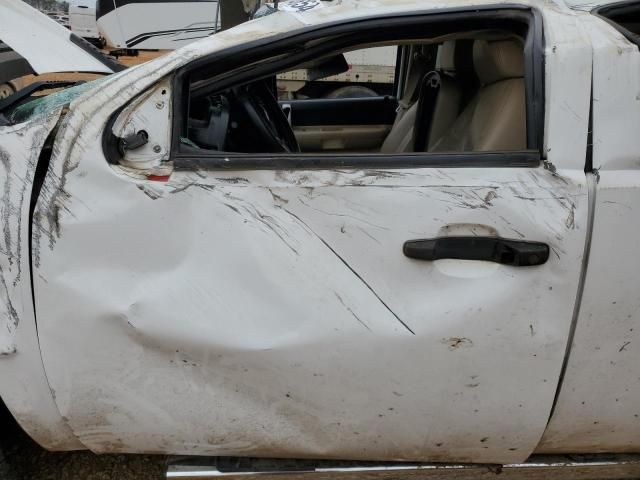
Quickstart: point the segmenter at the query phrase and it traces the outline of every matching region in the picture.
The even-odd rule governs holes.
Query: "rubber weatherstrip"
[[[548,420],[547,427],[552,419],[557,405],[566,373],[577,326],[588,268],[591,247],[595,216],[595,209],[597,190],[597,185],[599,178],[598,171],[593,169],[593,74],[592,74],[589,121],[588,126],[587,141],[585,159],[585,171],[588,194],[588,205],[587,226],[581,270],[571,323],[567,341],[562,365],[551,411]]]

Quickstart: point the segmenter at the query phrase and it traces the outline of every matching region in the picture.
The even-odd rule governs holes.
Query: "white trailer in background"
[[[96,0],[81,0],[78,2],[69,5],[69,20],[71,32],[99,47],[103,47],[103,41],[99,32],[96,20]]]
[[[219,17],[218,2],[214,0],[169,1],[157,0],[150,2],[137,0],[97,0],[96,9],[96,16],[98,28],[108,47],[115,49],[156,50],[172,50],[216,32]]]

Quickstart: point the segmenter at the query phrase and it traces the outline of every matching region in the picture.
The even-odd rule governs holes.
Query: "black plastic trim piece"
[[[425,153],[403,154],[325,154],[321,155],[311,154],[268,154],[264,155],[246,154],[202,154],[196,149],[191,153],[181,153],[173,158],[174,170],[287,170],[302,169],[306,170],[382,168],[391,169],[432,168],[532,168],[539,167],[541,163],[539,151],[470,153],[443,153],[429,154]]]
[[[590,96],[589,113],[588,124],[587,141],[586,152],[585,169],[585,173],[593,173],[593,103],[593,90],[594,86],[593,77],[593,73],[592,71],[591,85]]]
[[[117,165],[123,159],[123,153],[121,152],[119,147],[120,143],[120,138],[113,133],[113,126],[115,122],[127,105],[125,104],[115,111],[108,120],[102,135],[102,148],[108,163],[112,165]]]
[[[178,168],[247,169],[302,168],[365,168],[373,166],[380,168],[462,167],[482,166],[487,167],[537,167],[542,157],[544,122],[544,43],[541,13],[534,8],[515,4],[503,4],[439,10],[435,12],[418,12],[366,18],[353,21],[337,22],[285,33],[235,46],[195,60],[176,72],[173,79],[174,109],[172,148],[174,162]],[[527,131],[528,148],[527,152],[510,152],[438,154],[380,155],[295,155],[290,158],[284,156],[232,154],[221,155],[217,152],[206,153],[181,145],[179,132],[184,131],[188,117],[189,79],[196,71],[200,71],[200,79],[207,79],[207,90],[218,91],[269,76],[280,67],[298,62],[311,55],[317,55],[358,43],[354,37],[363,43],[392,29],[394,36],[411,33],[410,28],[440,22],[455,23],[456,28],[471,28],[484,22],[500,29],[500,22],[521,26],[526,41],[525,52],[527,59]],[[310,48],[306,42],[325,38]]]
[[[543,21],[541,13],[537,9],[532,9],[533,21],[526,37],[524,49],[525,55],[525,89],[527,106],[526,110],[527,120],[527,148],[539,150],[545,159],[547,152],[543,152],[544,138],[545,89],[545,72],[544,39]]]
[[[36,333],[38,328],[37,319],[37,313],[35,297],[34,278],[34,271],[33,238],[34,214],[36,206],[42,190],[49,167],[53,151],[55,140],[60,126],[66,113],[62,113],[55,126],[49,133],[44,143],[40,152],[34,173],[30,197],[28,220],[28,235],[29,269],[31,293],[31,298],[36,319]]]
[[[336,118],[340,125],[393,125],[398,104],[395,98],[387,96],[380,97],[347,98],[331,99],[316,99],[302,100],[280,101],[281,105],[286,104],[291,106],[291,119],[293,127],[308,126],[337,125]]]
[[[550,251],[549,246],[543,243],[519,240],[514,240],[497,237],[456,236],[430,239],[411,240],[404,243],[403,252],[406,257],[413,259],[425,261],[433,261],[443,259],[454,259],[478,261],[487,261],[515,267],[526,267],[542,265],[548,261]]]
[[[111,57],[103,53],[93,45],[82,38],[72,33],[71,32],[70,37],[71,42],[93,57],[101,63],[111,69],[115,73],[122,71],[128,68],[128,67],[122,64]]]

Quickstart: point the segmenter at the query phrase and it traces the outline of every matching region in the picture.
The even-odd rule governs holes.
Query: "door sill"
[[[473,480],[497,477],[501,480],[520,479],[543,479],[562,478],[563,480],[624,479],[640,478],[640,455],[626,454],[618,455],[534,455],[522,464],[492,465],[458,464],[394,463],[291,460],[219,457],[182,458],[169,463],[166,478],[198,479],[203,480],[223,477],[227,480],[247,480],[252,477],[262,480],[280,480],[286,477],[287,480],[396,480],[402,477],[414,480],[441,478],[466,479]]]

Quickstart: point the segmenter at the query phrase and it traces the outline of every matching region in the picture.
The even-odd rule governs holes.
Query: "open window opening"
[[[604,19],[618,30],[630,41],[635,44],[640,48],[640,2],[620,2],[596,8],[592,13],[597,15]]]
[[[535,38],[531,11],[476,12],[459,18],[455,15],[412,17],[336,29],[323,35],[321,30],[300,40],[275,42],[268,48],[248,49],[245,54],[206,63],[179,76],[178,118],[175,123],[174,148],[177,157],[206,157],[246,155],[297,157],[303,162],[305,156],[355,157],[417,155],[535,152],[539,162],[541,130],[542,62],[535,54],[541,38]],[[519,162],[523,157],[510,155]]]

